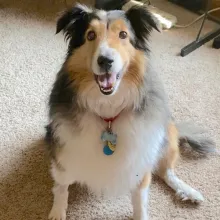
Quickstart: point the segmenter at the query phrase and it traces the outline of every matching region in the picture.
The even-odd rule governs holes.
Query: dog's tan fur
[[[178,131],[174,123],[172,121],[169,125],[168,130],[168,145],[167,152],[165,152],[165,155],[161,160],[159,164],[159,167],[158,174],[163,178],[167,169],[174,169],[179,158],[179,142]]]
[[[144,189],[148,187],[149,187],[149,184],[150,186],[152,176],[151,173],[147,173],[144,177],[140,185],[140,188]]]
[[[129,36],[129,32],[126,25],[124,21],[119,19],[111,23],[109,27],[108,36],[108,43],[111,48],[115,48],[120,54],[122,58],[124,63],[129,63],[134,54],[134,49],[129,40]],[[128,35],[128,37],[125,39],[121,40],[118,35],[120,31],[125,31]]]
[[[126,76],[123,78],[131,83],[133,83],[138,89],[141,84],[143,80],[144,76],[144,72],[145,62],[147,62],[142,51],[135,50],[133,58],[131,61],[126,74],[124,75]]]

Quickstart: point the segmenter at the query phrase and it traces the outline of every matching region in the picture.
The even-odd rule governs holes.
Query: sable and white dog
[[[46,140],[47,140],[52,161],[52,176],[55,182],[53,189],[54,199],[52,210],[49,215],[49,219],[56,220],[65,220],[68,201],[68,186],[76,181],[86,185],[95,192],[110,195],[118,195],[131,192],[135,220],[148,220],[147,207],[148,195],[152,172],[158,174],[178,195],[183,200],[190,200],[194,202],[203,202],[203,196],[197,191],[185,183],[176,176],[174,169],[179,156],[179,148],[181,141],[186,141],[197,151],[205,153],[211,150],[213,145],[212,141],[205,139],[193,128],[186,124],[178,125],[173,121],[167,102],[163,87],[157,77],[157,73],[150,67],[150,52],[148,46],[148,39],[152,29],[158,30],[157,23],[153,16],[145,9],[141,7],[133,7],[125,12],[120,10],[111,11],[95,10],[82,5],[77,5],[60,16],[57,25],[57,33],[63,30],[66,37],[69,41],[69,45],[66,59],[58,74],[50,96],[50,122],[47,128]]]

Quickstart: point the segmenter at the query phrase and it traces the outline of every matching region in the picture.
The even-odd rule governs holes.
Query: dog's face
[[[67,62],[69,67],[75,76],[73,76],[74,80],[78,80],[78,83],[87,83],[95,80],[101,91],[104,95],[114,94],[117,90],[126,73],[128,78],[134,77],[134,74],[129,74],[128,70],[137,55],[137,51],[144,53],[148,52],[147,41],[148,37],[152,28],[158,29],[155,21],[151,14],[143,8],[137,7],[133,8],[126,12],[120,11],[109,11],[93,10],[81,5],[78,5],[64,14],[58,21],[57,26],[57,33],[63,30],[69,40],[70,40],[69,45]]]

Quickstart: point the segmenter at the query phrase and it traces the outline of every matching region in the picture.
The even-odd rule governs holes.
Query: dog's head
[[[72,77],[81,84],[90,82],[95,80],[101,91],[104,95],[114,94],[117,90],[121,81],[125,78],[132,80],[136,80],[142,77],[138,71],[129,73],[129,68],[135,68],[133,64],[135,62],[142,62],[140,61],[148,51],[147,41],[150,33],[153,28],[158,30],[157,23],[153,17],[145,8],[139,7],[133,7],[126,12],[118,10],[105,12],[107,11],[92,9],[82,5],[78,5],[66,12],[61,16],[57,23],[57,34],[62,30],[69,41],[68,55],[66,64],[73,75]],[[139,58],[141,53],[143,57]]]

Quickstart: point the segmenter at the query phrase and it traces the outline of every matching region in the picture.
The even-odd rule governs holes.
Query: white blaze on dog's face
[[[147,18],[156,27],[150,14],[144,12],[144,9],[131,9],[127,12],[119,11],[120,10],[106,12],[101,10],[92,10],[80,5],[78,5],[63,15],[58,22],[57,27],[57,32],[63,30],[69,40],[70,38],[67,62],[68,71],[72,73],[72,77],[75,83],[81,88],[87,84],[95,81],[101,92],[106,95],[114,94],[117,90],[122,80],[128,79],[140,82],[140,78],[144,76],[133,63],[137,62],[139,66],[141,66],[139,62],[143,62],[144,54],[148,49],[146,46],[146,41],[152,26],[146,23]],[[141,16],[146,18],[141,23]],[[144,16],[140,13],[145,13]]]
[[[123,74],[126,70],[134,53],[134,49],[130,42],[131,32],[128,28],[126,23],[124,19],[118,18],[111,18],[110,16],[114,15],[112,11],[112,14],[107,14],[107,12],[105,16],[102,16],[103,20],[95,20],[91,22],[90,28],[87,33],[87,39],[90,39],[90,35],[96,35],[95,44],[97,45],[92,58],[91,68],[94,75],[96,81],[99,86],[102,93],[106,94],[110,94],[114,93],[117,89],[123,76]],[[92,43],[91,41],[87,43]]]

